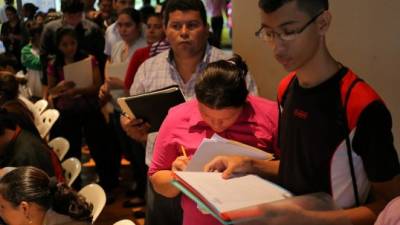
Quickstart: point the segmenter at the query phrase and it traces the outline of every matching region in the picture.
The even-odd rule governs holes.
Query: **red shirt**
[[[130,62],[129,63],[128,68],[126,72],[125,79],[124,84],[125,82],[125,87],[128,91],[134,80],[135,75],[139,67],[144,61],[150,57],[150,51],[151,45],[148,46],[143,48],[141,48],[136,50],[131,58]]]

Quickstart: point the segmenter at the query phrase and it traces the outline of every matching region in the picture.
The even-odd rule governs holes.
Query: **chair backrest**
[[[89,202],[93,204],[93,208],[92,215],[93,216],[92,223],[93,224],[96,220],[100,214],[104,207],[106,203],[106,194],[102,187],[97,184],[89,184],[82,188],[78,193],[85,197],[87,202]]]
[[[43,99],[41,99],[39,100],[34,103],[34,107],[37,111],[40,114],[45,111],[48,105],[48,104],[47,100]]]
[[[69,141],[66,139],[62,137],[58,137],[53,139],[48,143],[48,144],[56,154],[58,157],[61,162],[62,160],[68,151],[70,147]]]
[[[57,120],[60,114],[59,114],[58,110],[54,109],[47,109],[49,110],[45,110],[40,116],[40,124],[38,125],[37,126],[39,132],[42,138],[45,138],[48,134],[51,129],[51,128]]]
[[[125,219],[118,221],[112,225],[135,225],[135,223],[130,220],[126,219]]]
[[[81,163],[77,158],[71,157],[64,161],[61,165],[64,170],[64,175],[66,184],[70,187],[79,175],[81,171]]]
[[[30,111],[32,112],[34,118],[34,122],[37,127],[40,123],[41,124],[40,118],[40,114],[35,108],[34,103],[33,103],[28,99],[24,97],[21,95],[19,95],[18,98],[20,101],[24,103],[29,110]]]

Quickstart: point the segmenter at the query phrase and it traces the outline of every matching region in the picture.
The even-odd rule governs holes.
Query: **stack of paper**
[[[91,86],[93,83],[93,74],[92,61],[90,57],[87,58],[82,60],[71,64],[69,64],[63,67],[64,73],[64,77],[66,81],[72,81],[74,82],[76,86],[74,87],[79,88],[85,88]]]
[[[264,151],[242,143],[226,139],[223,138],[216,134],[215,133],[211,139],[205,138],[201,143],[195,153],[192,157],[185,171],[203,171],[205,165],[218,155],[233,156],[243,156],[263,160],[273,159],[273,155]]]

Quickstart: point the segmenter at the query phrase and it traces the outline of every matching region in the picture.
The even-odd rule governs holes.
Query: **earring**
[[[30,216],[25,217],[27,218],[28,222],[28,224],[32,224],[33,222],[30,217]]]

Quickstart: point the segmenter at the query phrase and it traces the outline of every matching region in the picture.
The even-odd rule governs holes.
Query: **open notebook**
[[[257,159],[264,160],[273,159],[273,155],[264,151],[248,145],[238,142],[222,138],[221,136],[215,134],[209,139],[205,137],[192,157],[185,171],[203,171],[204,166],[214,158],[219,155],[223,155],[232,156],[232,155],[245,156]]]
[[[195,172],[174,172],[174,180],[172,184],[182,191],[181,192],[197,203],[199,207],[212,215],[222,223],[227,224],[260,216],[262,213],[257,206],[291,197],[291,193],[273,183],[263,179],[255,175],[249,175],[228,179],[223,179],[221,173]]]

